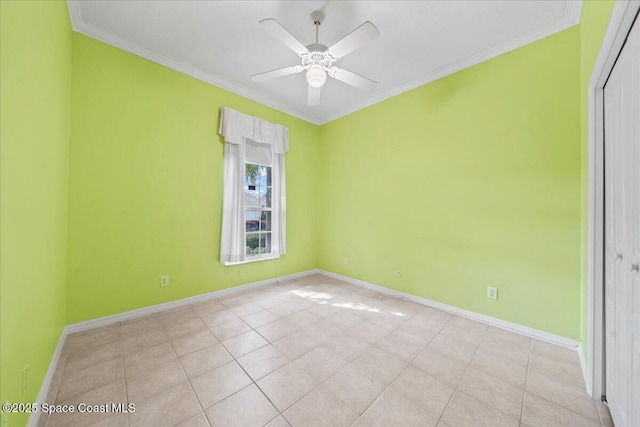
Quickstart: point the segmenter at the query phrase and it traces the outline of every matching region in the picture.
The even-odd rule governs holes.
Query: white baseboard
[[[521,325],[478,313],[413,295],[398,291],[346,276],[323,270],[319,270],[320,274],[383,293],[400,297],[413,302],[448,312],[493,326],[562,346],[574,349],[579,349],[579,341]]]
[[[39,392],[37,399],[38,404],[45,403],[60,356],[64,344],[68,335],[141,317],[154,313],[166,311],[184,306],[217,298],[255,288],[287,281],[315,274],[322,273],[318,268],[301,272],[225,289],[182,299],[129,311],[96,319],[72,324],[64,327]],[[30,415],[27,427],[36,427],[40,416],[40,412],[35,412]]]
[[[36,402],[40,405],[45,402],[50,389],[51,383],[60,358],[61,353],[65,343],[67,334],[65,334],[64,329],[58,341],[57,345],[53,354],[43,382],[38,394]],[[40,415],[40,411],[36,412],[32,412],[27,423],[27,427],[36,427],[38,423]],[[50,404],[54,402],[46,402]]]
[[[70,334],[110,325],[116,323],[141,317],[154,313],[171,310],[184,306],[193,304],[260,287],[307,276],[320,273],[319,269],[314,269],[298,273],[293,274],[251,283],[221,290],[198,295],[169,302],[146,307],[100,318],[72,324],[65,326],[65,333]]]
[[[586,391],[589,396],[592,396],[593,391],[591,381],[589,381],[588,374],[587,364],[583,352],[582,345],[580,344],[577,349],[581,370],[582,373]]]

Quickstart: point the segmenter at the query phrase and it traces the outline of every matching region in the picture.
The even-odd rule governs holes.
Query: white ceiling
[[[582,1],[571,0],[441,1],[236,1],[146,0],[68,0],[74,30],[315,124],[322,124],[444,76],[550,35],[578,23]],[[262,83],[255,83],[250,76],[264,71],[299,64],[299,56],[257,25],[264,18],[275,18],[305,45],[315,42],[315,29],[308,15],[317,8],[325,12],[326,18],[320,29],[319,43],[330,46],[365,21],[372,21],[381,33],[379,37],[337,61],[336,65],[379,82],[374,90],[365,92],[330,78],[322,88],[320,106],[307,107],[307,85],[303,72]]]

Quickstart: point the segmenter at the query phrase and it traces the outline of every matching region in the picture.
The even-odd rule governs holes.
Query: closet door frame
[[[587,301],[587,359],[583,366],[583,371],[587,392],[592,397],[598,398],[606,394],[604,378],[605,373],[604,364],[604,231],[604,87],[640,9],[640,0],[617,0],[614,5],[602,45],[591,78],[588,89],[588,217],[587,230],[588,236],[587,269],[588,290]]]

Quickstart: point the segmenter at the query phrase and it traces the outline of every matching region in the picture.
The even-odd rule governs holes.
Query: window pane
[[[260,165],[251,164],[247,163],[245,166],[245,184],[250,185],[259,185],[260,177],[262,173]]]
[[[248,255],[259,254],[260,252],[259,245],[259,241],[260,235],[257,233],[247,233],[246,236],[246,254]]]
[[[264,233],[266,234],[261,234],[260,243],[260,253],[270,253],[271,251],[271,233]]]
[[[271,231],[271,212],[269,211],[262,211],[261,213],[260,230],[267,231]]]
[[[262,198],[260,203],[261,207],[265,208],[271,208],[272,206],[272,189],[273,188],[269,187],[265,189],[264,190],[264,194]]]
[[[245,209],[255,209],[260,208],[261,204],[259,198],[259,186],[245,185]],[[253,190],[250,188],[254,188]]]
[[[271,186],[272,184],[272,168],[270,167],[265,167],[266,170],[265,171],[264,178],[265,176],[265,181],[263,185],[267,186]]]
[[[246,232],[258,231],[260,228],[260,211],[251,211],[247,210],[245,213],[245,227]]]

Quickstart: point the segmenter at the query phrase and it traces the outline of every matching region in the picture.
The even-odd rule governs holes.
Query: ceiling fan
[[[375,87],[376,82],[353,72],[333,66],[334,62],[379,36],[379,30],[368,20],[330,47],[318,43],[318,30],[325,17],[323,11],[313,11],[310,17],[316,28],[316,41],[306,47],[277,21],[272,18],[262,20],[258,23],[268,32],[280,40],[288,47],[300,56],[301,64],[269,71],[251,76],[254,81],[260,83],[276,78],[305,71],[308,84],[308,106],[319,105],[321,88],[326,81],[328,76],[363,90],[369,90]]]

